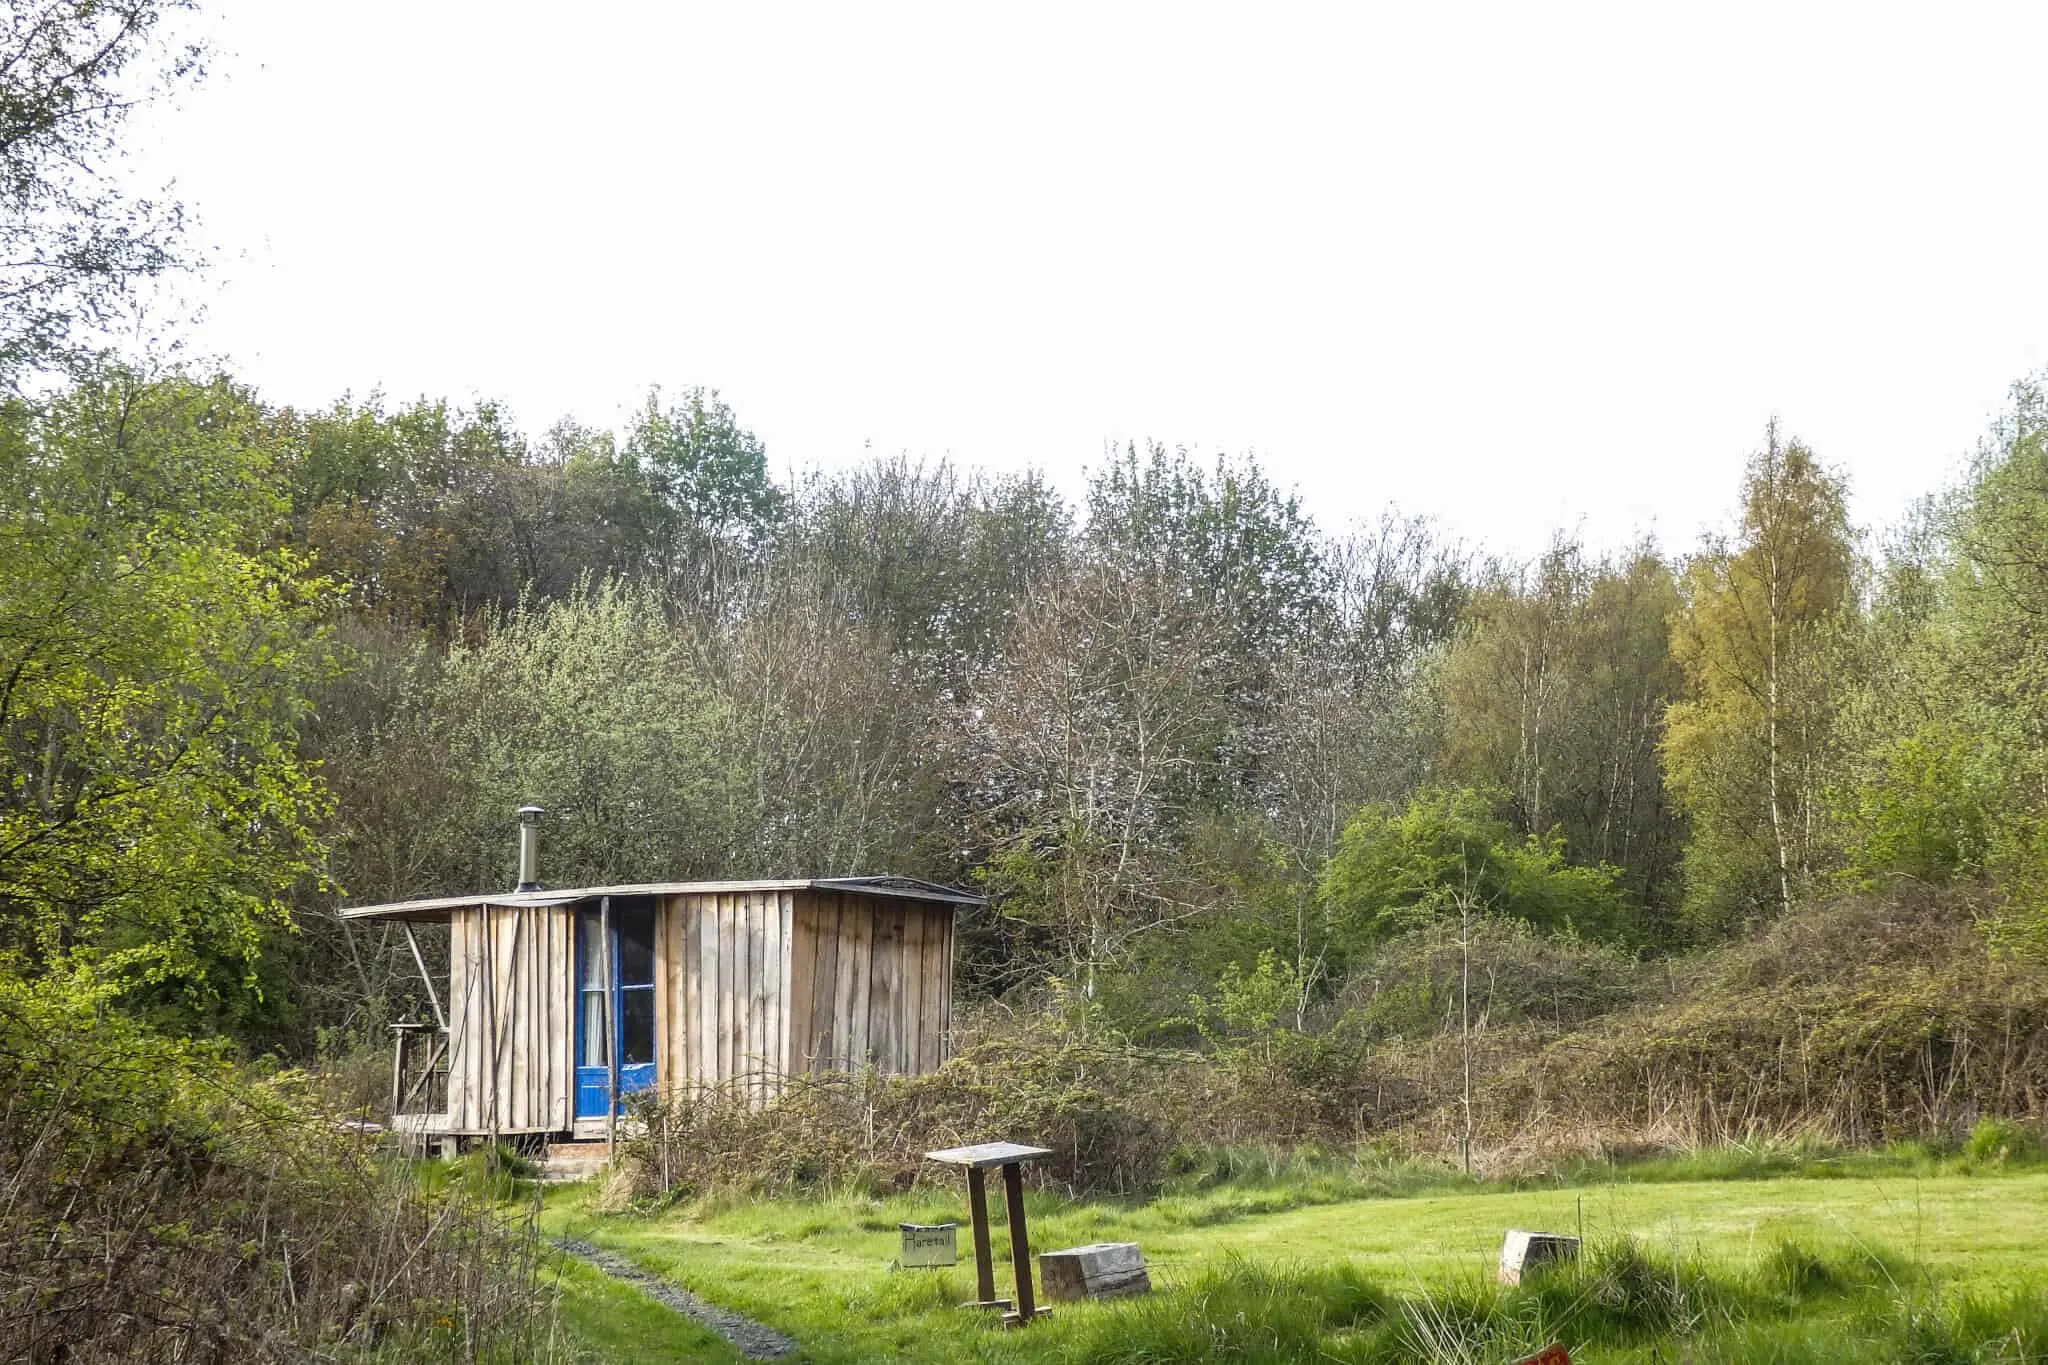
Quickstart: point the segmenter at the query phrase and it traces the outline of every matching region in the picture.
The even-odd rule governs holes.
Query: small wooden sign
[[[951,1267],[957,1263],[957,1224],[921,1225],[902,1223],[900,1227],[902,1240],[900,1265],[907,1268]]]

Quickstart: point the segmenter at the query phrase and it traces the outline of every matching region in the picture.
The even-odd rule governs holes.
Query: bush
[[[2042,1145],[2040,1137],[2032,1130],[2010,1120],[1987,1118],[1975,1124],[1964,1144],[1964,1153],[1973,1161],[1981,1163],[1998,1163],[2035,1158],[2041,1154]]]
[[[1481,1027],[1532,1024],[1568,1028],[1639,1002],[1656,988],[1664,973],[1648,972],[1625,951],[1575,938],[1544,935],[1517,921],[1490,916],[1474,921],[1470,933],[1473,1018]],[[1350,1022],[1374,1038],[1424,1036],[1458,1025],[1461,954],[1455,930],[1441,926],[1405,933],[1382,944],[1354,966],[1337,994],[1337,1004]]]
[[[545,1358],[550,1311],[539,1286],[539,1243],[528,1217],[505,1218],[459,1185],[432,1192],[407,1167],[380,1160],[369,1135],[345,1130],[315,1104],[305,1078],[292,1074],[254,1081],[202,1047],[162,1038],[59,982],[0,984],[0,1255],[0,1359],[261,1362],[307,1357],[474,1360]]]
[[[1163,1175],[1175,1132],[1157,1057],[1111,1042],[1079,1040],[1040,1023],[1001,1031],[968,1046],[933,1073],[915,1077],[883,1076],[870,1072],[787,1077],[778,1095],[764,1102],[750,1086],[677,1092],[642,1104],[645,1133],[626,1147],[646,1192],[661,1196],[730,1192],[768,1193],[822,1187],[907,1188],[936,1170],[922,1159],[925,1151],[988,1140],[1014,1140],[1053,1149],[1053,1156],[1025,1167],[1033,1181],[1074,1192],[1136,1192],[1154,1188]]]
[[[2034,1113],[2048,1091],[2048,972],[1989,952],[1967,895],[1883,901],[1853,900],[1807,907],[1779,923],[1757,941],[1718,951],[1689,969],[1675,997],[1665,1003],[1616,1014],[1515,1056],[1488,1058],[1480,1117],[1497,1144],[1539,1133],[1555,1143],[1588,1134],[1688,1146],[1796,1135],[1854,1146],[1909,1139],[1955,1142],[1982,1116]]]

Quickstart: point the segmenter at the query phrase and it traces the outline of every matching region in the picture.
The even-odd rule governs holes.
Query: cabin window
[[[596,915],[578,916],[579,938],[579,989],[584,1026],[581,1030],[582,1050],[580,1065],[591,1067],[606,1066],[604,1051],[604,958],[600,921]]]
[[[652,1064],[655,1060],[653,909],[649,906],[622,910],[615,914],[619,960],[620,1012],[620,1065],[625,1066]]]

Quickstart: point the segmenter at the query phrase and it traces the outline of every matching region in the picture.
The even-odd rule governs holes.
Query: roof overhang
[[[913,878],[888,876],[838,878],[647,883],[546,890],[523,893],[476,894],[410,900],[340,908],[342,920],[384,920],[439,921],[458,911],[482,907],[527,907],[560,905],[606,898],[693,894],[732,894],[771,891],[828,890],[880,898],[915,899],[958,907],[987,905],[986,897]]]

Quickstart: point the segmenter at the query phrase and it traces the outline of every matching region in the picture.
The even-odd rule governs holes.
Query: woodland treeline
[[[410,954],[383,931],[344,928],[338,905],[512,885],[514,806],[544,804],[547,882],[897,872],[986,890],[991,905],[961,923],[955,1058],[929,1077],[804,1079],[768,1108],[693,1096],[645,1115],[652,1197],[823,1180],[898,1189],[930,1147],[1010,1131],[1067,1152],[1041,1176],[1078,1188],[1146,1189],[1232,1145],[1379,1142],[1463,1157],[1772,1135],[1949,1140],[1985,1118],[2038,1117],[2048,1095],[2048,378],[2021,381],[1964,475],[1895,528],[1853,528],[1841,469],[1768,424],[1729,498],[1726,536],[1606,554],[1564,537],[1523,563],[1391,510],[1306,508],[1250,459],[1150,445],[1106,451],[1073,497],[1038,476],[896,457],[828,471],[766,448],[714,390],[655,391],[621,428],[522,429],[502,407],[355,399],[296,409],[133,337],[176,337],[148,286],[197,262],[175,195],[141,196],[116,170],[132,110],[203,75],[206,50],[177,36],[190,0],[20,0],[0,7],[0,1356],[35,1360],[554,1359],[561,1353],[533,1225],[507,1216],[502,1185],[420,1178],[355,1123],[389,1092],[388,1023],[424,1016]]]
[[[763,446],[713,391],[655,392],[619,433],[564,423],[528,436],[499,407],[344,400],[312,412],[271,405],[232,380],[103,364],[50,396],[6,407],[0,729],[11,779],[0,835],[8,953],[28,971],[83,965],[157,1021],[310,1056],[323,1029],[373,1037],[413,990],[402,949],[333,919],[335,904],[511,885],[513,805],[547,806],[543,875],[553,883],[892,871],[985,889],[994,903],[964,933],[963,987],[1065,1001],[1141,1034],[1231,973],[1278,973],[1302,1018],[1382,942],[1445,915],[1478,913],[1643,957],[1725,942],[1815,897],[1963,879],[1997,888],[1997,932],[2022,947],[2037,927],[2043,844],[2048,487],[2041,386],[2022,382],[1961,483],[1876,540],[1849,525],[1844,475],[1771,425],[1730,493],[1731,532],[1673,552],[1648,542],[1605,556],[1561,536],[1534,562],[1513,562],[1398,514],[1326,529],[1252,460],[1148,446],[1109,451],[1074,501],[1033,473],[987,473],[900,457],[777,481]]]

